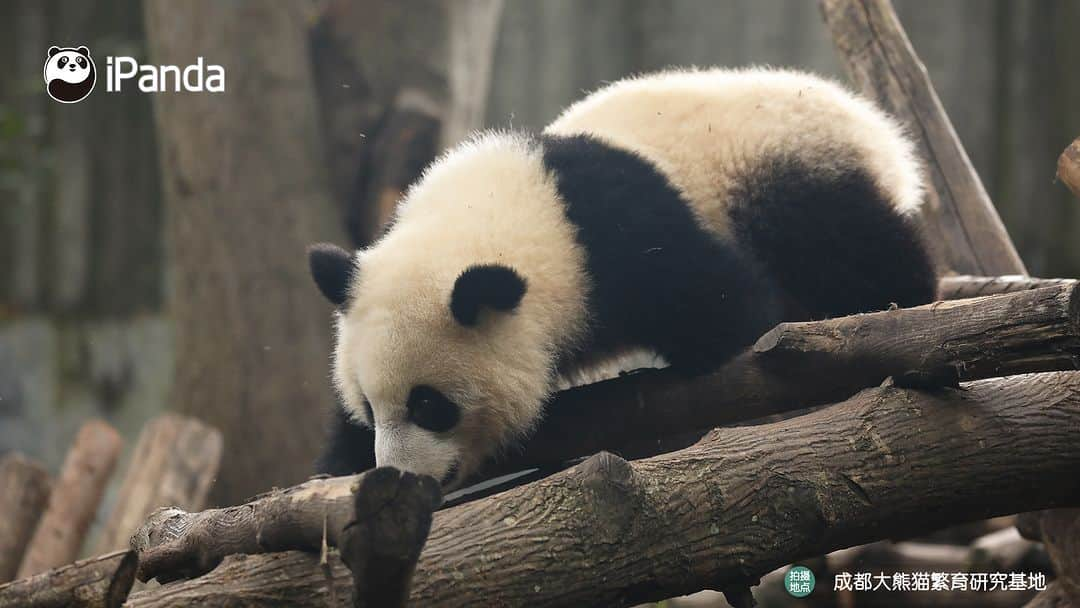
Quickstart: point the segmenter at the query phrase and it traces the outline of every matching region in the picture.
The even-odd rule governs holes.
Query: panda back
[[[881,190],[890,207],[905,215],[916,209],[922,200],[921,174],[911,145],[896,122],[870,103],[834,83],[813,75],[791,71],[754,68],[743,70],[717,69],[667,72],[619,81],[599,90],[568,108],[545,132],[558,135],[588,134],[641,155],[657,166],[683,194],[709,228],[722,235],[731,235],[729,208],[732,191],[744,188],[749,175],[756,181],[778,158],[789,159],[826,176],[855,170],[862,171]]]

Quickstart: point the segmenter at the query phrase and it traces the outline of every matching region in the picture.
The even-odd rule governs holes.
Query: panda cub
[[[374,462],[442,479],[445,490],[459,486],[488,458],[527,435],[543,416],[544,404],[564,380],[605,359],[640,348],[691,374],[718,366],[780,321],[824,318],[931,302],[936,289],[932,264],[912,219],[922,197],[922,180],[912,147],[893,118],[836,84],[804,73],[766,69],[667,72],[615,82],[571,106],[540,135],[500,132],[481,133],[437,159],[399,203],[391,228],[371,247],[353,253],[325,244],[309,251],[312,276],[323,294],[337,307],[333,378],[345,406],[319,469],[330,474],[347,474],[373,465],[364,427],[374,430]]]
[[[54,46],[49,48],[44,70],[44,79],[47,85],[47,92],[54,100],[64,103],[72,103],[80,101],[89,95],[96,83],[96,69],[87,47],[83,46],[76,48],[62,48]]]

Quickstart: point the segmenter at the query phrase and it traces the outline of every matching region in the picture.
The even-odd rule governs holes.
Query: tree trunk
[[[850,76],[864,93],[900,119],[914,135],[921,156],[925,161],[930,184],[923,222],[943,268],[967,274],[1026,274],[1026,270],[953,128],[921,63],[888,0],[820,0],[824,17]]]
[[[173,271],[169,307],[176,325],[175,407],[220,429],[225,437],[222,467],[210,500],[229,504],[276,485],[289,485],[307,477],[322,437],[321,415],[334,400],[326,375],[330,338],[329,309],[309,283],[304,250],[315,241],[341,241],[342,235],[328,187],[311,74],[308,44],[309,15],[305,3],[286,3],[147,0],[145,6],[148,45],[153,64],[189,65],[199,56],[226,68],[225,93],[159,94],[154,97]]]

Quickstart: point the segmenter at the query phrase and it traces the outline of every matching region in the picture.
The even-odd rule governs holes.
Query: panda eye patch
[[[80,67],[85,68],[87,64],[86,60],[84,58],[80,57],[76,59],[77,62]]]
[[[58,60],[57,65],[60,67],[64,67],[68,62],[70,60],[66,57],[62,57]]]
[[[460,408],[441,393],[430,386],[418,385],[411,390],[407,403],[408,419],[420,427],[435,432],[445,432],[453,428],[460,421]]]

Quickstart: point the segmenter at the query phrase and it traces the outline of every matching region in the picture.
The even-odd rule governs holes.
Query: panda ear
[[[339,307],[343,306],[347,300],[349,287],[356,269],[354,258],[349,252],[335,245],[324,243],[309,246],[308,253],[310,272],[316,284],[322,293],[330,302]]]
[[[48,50],[48,57],[52,57],[56,54],[61,50],[59,47],[55,46],[51,46]]]
[[[527,287],[525,279],[510,267],[497,264],[473,265],[466,269],[456,280],[451,298],[450,307],[453,316],[461,325],[472,326],[476,324],[481,309],[486,308],[508,313],[516,308],[526,292]]]
[[[88,47],[84,46],[81,46],[76,49],[78,53],[88,57],[89,56],[89,52]]]

